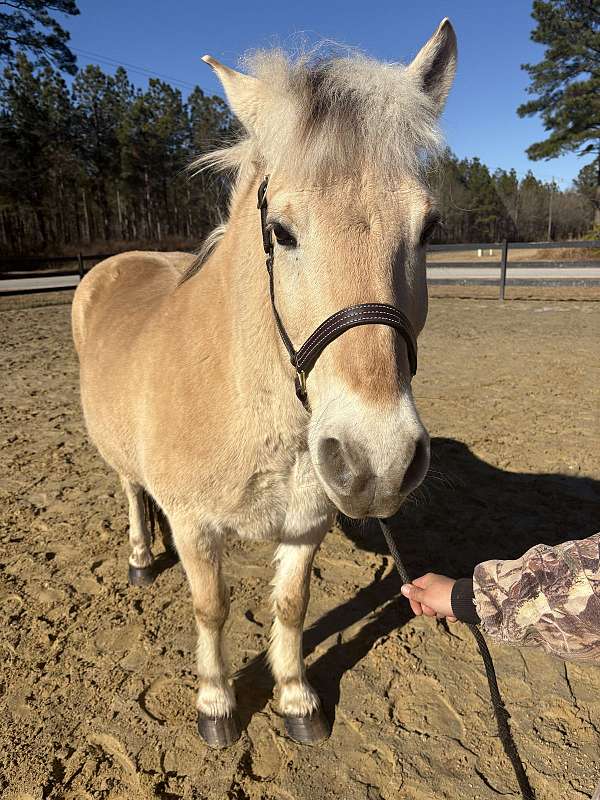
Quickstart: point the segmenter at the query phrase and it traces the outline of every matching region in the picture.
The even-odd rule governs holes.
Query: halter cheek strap
[[[306,387],[306,379],[324,349],[331,343],[349,329],[362,325],[381,324],[391,327],[398,331],[406,343],[411,376],[417,372],[417,345],[415,333],[410,320],[400,309],[386,303],[367,303],[350,306],[335,313],[326,319],[308,338],[300,348],[296,351],[282,321],[276,306],[274,286],[274,248],[271,230],[267,227],[267,214],[268,208],[266,194],[269,179],[267,175],[260,185],[258,192],[258,207],[260,215],[263,246],[266,256],[266,265],[269,278],[269,285],[272,308],[279,334],[296,372],[295,384],[297,397],[308,410],[309,406]]]

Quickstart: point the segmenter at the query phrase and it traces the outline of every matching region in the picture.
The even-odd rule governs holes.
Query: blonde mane
[[[238,171],[251,163],[261,168],[291,174],[314,184],[351,177],[371,170],[382,177],[396,178],[399,173],[421,171],[423,164],[439,152],[442,140],[437,120],[438,112],[420,80],[407,66],[397,63],[382,63],[358,53],[324,59],[313,53],[303,54],[294,59],[279,49],[256,51],[244,59],[246,71],[261,82],[264,88],[265,106],[256,125],[250,130],[246,129],[233,145],[203,155],[192,164],[192,171],[208,167]]]

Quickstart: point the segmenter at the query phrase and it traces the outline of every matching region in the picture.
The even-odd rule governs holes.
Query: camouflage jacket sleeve
[[[600,532],[584,540],[567,542],[556,547],[541,545],[533,547],[517,560],[483,562],[475,568],[473,584],[476,608],[486,633],[496,641],[523,646],[540,646],[549,653],[565,659],[600,662]]]

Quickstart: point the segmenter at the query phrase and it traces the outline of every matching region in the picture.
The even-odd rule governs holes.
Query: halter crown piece
[[[272,308],[279,334],[296,372],[295,383],[296,395],[308,411],[309,407],[306,385],[306,379],[321,354],[328,345],[348,330],[354,327],[370,324],[382,324],[393,328],[399,332],[406,344],[411,375],[414,376],[417,370],[417,346],[416,337],[411,322],[403,312],[394,306],[383,303],[366,303],[350,306],[331,315],[309,336],[299,350],[295,349],[278,312],[275,301],[273,267],[274,269],[274,249],[272,232],[267,225],[267,191],[269,176],[265,176],[258,190],[258,207],[260,215],[263,245],[266,256],[266,265],[269,278],[269,285]]]

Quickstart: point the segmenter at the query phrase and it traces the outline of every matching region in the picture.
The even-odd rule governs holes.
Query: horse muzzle
[[[378,517],[391,517],[411,492],[419,486],[427,472],[429,464],[429,435],[420,425],[420,430],[412,431],[400,440],[388,441],[382,452],[378,452],[368,445],[351,436],[330,431],[320,436],[316,445],[316,455],[313,459],[316,470],[328,496],[338,509],[351,518]]]

